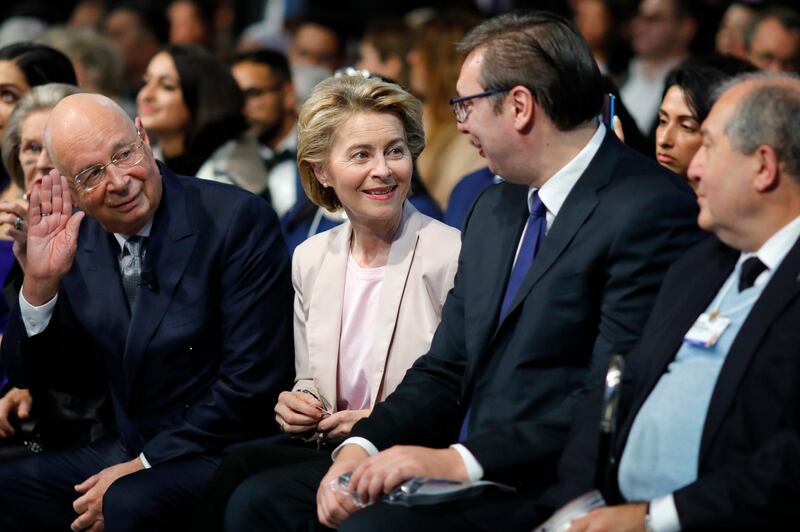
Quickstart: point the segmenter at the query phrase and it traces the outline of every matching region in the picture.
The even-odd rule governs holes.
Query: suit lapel
[[[531,290],[568,246],[598,204],[597,192],[607,184],[612,174],[613,169],[617,162],[619,149],[612,134],[606,134],[601,146],[588,166],[569,193],[539,249],[528,273],[509,307],[506,318],[522,303]]]
[[[402,222],[395,236],[391,247],[380,290],[378,314],[375,319],[375,334],[372,344],[374,357],[370,362],[375,365],[369,375],[381,377],[371,379],[370,404],[375,404],[379,393],[382,386],[386,363],[393,338],[401,302],[418,239],[418,233],[423,219],[409,202],[405,202]]]
[[[784,308],[800,294],[800,240],[797,241],[775,272],[759,298],[753,306],[728,353],[716,384],[707,413],[701,444],[699,463],[702,464],[727,413],[735,398],[741,381],[767,330]]]
[[[98,342],[108,354],[110,361],[107,368],[114,382],[127,384],[124,374],[122,354],[119,347],[124,345],[130,322],[130,314],[126,297],[122,285],[118,261],[119,248],[111,235],[104,230],[95,220],[84,220],[81,229],[83,233],[78,237],[78,249],[76,255],[77,271],[84,272],[85,277],[79,278],[69,275],[64,278],[64,287],[78,316],[82,316],[81,321],[95,326],[99,325],[98,334]],[[127,397],[128,389],[114,390],[118,397]]]
[[[347,223],[337,230],[338,234],[333,237],[322,257],[322,262],[316,277],[312,291],[307,323],[309,364],[312,369],[312,373],[318,377],[319,391],[326,400],[334,403],[326,406],[336,407],[339,342],[341,331],[342,310],[347,263],[350,249],[351,225]]]
[[[140,287],[125,346],[124,359],[127,381],[130,386],[134,381],[146,349],[163,318],[189,262],[198,236],[193,230],[186,203],[186,199],[182,186],[175,176],[164,165],[159,165],[162,174],[163,194],[153,224],[150,237],[148,239],[144,270],[150,270],[158,282],[157,291],[144,285]]]

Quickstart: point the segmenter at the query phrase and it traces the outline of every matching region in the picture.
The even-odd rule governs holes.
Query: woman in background
[[[453,118],[448,100],[456,95],[456,84],[464,55],[456,51],[454,43],[458,42],[468,30],[477,24],[478,20],[468,15],[455,12],[439,14],[428,20],[418,29],[408,56],[410,71],[409,83],[412,92],[423,100],[423,116],[427,145],[417,162],[421,179],[441,210],[446,208],[450,193],[462,177],[485,166],[485,162],[471,143],[469,136],[460,133]]]
[[[261,193],[266,187],[268,174],[259,154],[257,140],[247,132],[247,124],[242,113],[244,98],[238,85],[226,65],[201,48],[190,45],[170,45],[154,56],[149,63],[137,100],[138,114],[147,132],[156,138],[156,157],[162,160],[176,173],[235,184],[254,193]]]
[[[27,42],[20,42],[0,48],[0,139],[4,137],[13,111],[20,99],[33,88],[50,82],[76,84],[76,76],[69,59],[59,51],[44,45]],[[0,284],[16,286],[9,277],[16,278],[13,272],[16,261],[12,248],[15,239],[25,236],[15,224],[18,219],[23,223],[27,213],[26,189],[23,185],[21,179],[10,180],[7,165],[0,165]],[[0,296],[0,338],[5,330],[11,305],[15,299],[13,295],[11,300]],[[0,375],[0,386],[6,380]],[[17,270],[20,281],[22,274]]]
[[[707,116],[715,100],[715,89],[717,85],[740,73],[754,70],[751,64],[736,59],[715,56],[707,58],[687,61],[671,71],[666,78],[664,95],[659,109],[656,132],[656,158],[659,163],[681,176],[687,177],[690,162],[702,143],[701,125]],[[696,188],[696,181],[688,180],[691,186]]]
[[[76,84],[76,76],[70,60],[62,53],[48,46],[27,42],[20,42],[0,48],[0,138],[14,108],[22,96],[34,87],[49,83],[59,83]],[[20,199],[25,191],[9,182],[5,169],[0,168],[0,186],[2,190],[0,201]]]
[[[38,389],[34,395],[27,389],[12,388],[0,390],[0,460],[16,457],[45,449],[50,450],[85,444],[104,435],[110,420],[108,416],[103,379],[96,374],[82,370],[77,375],[69,360],[53,361],[54,386],[48,389]],[[15,186],[29,194],[35,185],[54,167],[44,146],[44,128],[53,107],[64,98],[84,91],[73,85],[53,83],[35,87],[23,96],[10,116],[5,128],[2,143],[2,160]],[[0,212],[0,222],[17,227],[10,231],[15,239],[15,254],[19,262],[14,271],[18,271],[17,282],[9,284],[6,291],[8,300],[17,300],[21,283],[21,272],[25,267],[25,249],[26,235],[24,229],[27,201],[17,212]],[[17,428],[30,419],[31,414],[35,414],[36,423],[30,423],[26,434],[20,434]]]

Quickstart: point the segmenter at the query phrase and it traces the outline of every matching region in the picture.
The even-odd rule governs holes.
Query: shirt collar
[[[145,237],[149,237],[153,223],[153,219],[151,218],[140,231],[136,233],[136,236]],[[124,247],[125,243],[131,235],[128,235],[120,233],[113,233],[114,236],[119,245],[121,251]]]
[[[742,252],[739,259],[738,266],[747,259],[753,256],[757,256],[767,267],[770,271],[774,271],[780,264],[800,236],[800,215],[770,237],[756,252]]]
[[[572,189],[587,168],[598,151],[606,133],[606,127],[600,122],[596,131],[589,141],[573,159],[552,176],[540,188],[530,187],[528,194],[528,200],[529,212],[532,207],[533,194],[538,190],[540,199],[550,214],[555,217]]]

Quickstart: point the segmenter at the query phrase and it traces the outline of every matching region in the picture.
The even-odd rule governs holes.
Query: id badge
[[[684,342],[699,347],[710,348],[714,346],[725,330],[731,323],[731,319],[718,315],[713,316],[709,313],[702,313],[698,318],[684,337]]]

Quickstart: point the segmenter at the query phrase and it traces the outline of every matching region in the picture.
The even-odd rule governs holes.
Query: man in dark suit
[[[228,446],[265,433],[266,418],[280,391],[290,383],[293,358],[291,336],[291,291],[288,256],[274,212],[261,199],[236,188],[175,175],[154,160],[148,137],[137,118],[135,125],[116,104],[102,96],[83,94],[65,98],[53,109],[46,130],[47,149],[57,167],[31,196],[26,270],[20,297],[2,346],[3,367],[13,384],[34,389],[61,366],[102,368],[108,382],[119,435],[73,451],[41,455],[0,466],[0,529],[62,530],[71,524],[73,530],[169,530],[171,519],[196,501]],[[81,211],[72,212],[70,189]],[[83,351],[87,359],[64,358]]]
[[[800,117],[800,82],[795,78],[751,76],[734,80],[717,101],[702,126],[703,144],[690,165],[689,176],[698,182],[699,225],[715,234],[682,257],[668,273],[639,346],[630,353],[620,395],[620,432],[612,448],[606,496],[610,503],[630,502],[597,510],[573,522],[571,530],[777,530],[800,520],[800,330],[800,137],[796,126]],[[560,465],[560,482],[544,499],[560,504],[591,488],[597,446],[598,402],[586,409],[586,422],[578,424]]]
[[[611,354],[631,349],[643,326],[667,266],[697,238],[694,197],[686,183],[623,145],[596,120],[602,108],[601,76],[587,46],[565,19],[542,12],[503,15],[479,25],[460,45],[466,56],[457,85],[460,97],[452,101],[457,122],[488,161],[490,170],[508,180],[486,190],[478,199],[465,224],[459,268],[429,352],[412,367],[397,390],[353,429],[352,436],[335,452],[335,462],[270,470],[245,481],[232,496],[227,513],[229,529],[291,530],[317,514],[323,525],[350,530],[471,529],[476,521],[493,522],[496,529],[512,529],[524,522],[504,511],[516,497],[487,497],[422,509],[394,507],[379,503],[357,511],[351,499],[329,489],[340,474],[354,470],[351,484],[366,499],[373,499],[414,475],[464,480],[482,478],[512,483],[524,494],[538,493],[553,482],[557,460],[569,431],[571,405],[583,386],[598,381]]]

